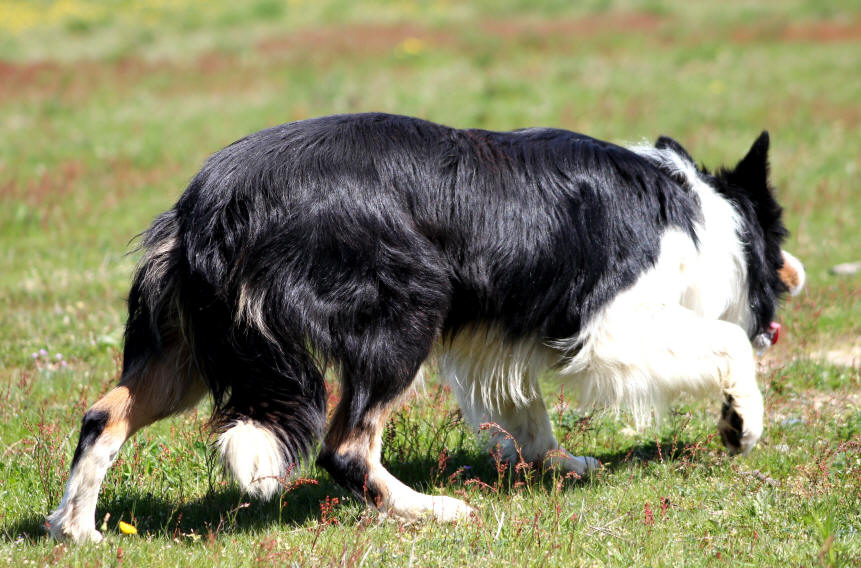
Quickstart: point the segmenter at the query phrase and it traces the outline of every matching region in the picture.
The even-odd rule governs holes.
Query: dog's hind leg
[[[486,441],[492,453],[498,449],[502,459],[514,463],[521,461],[534,464],[539,467],[554,469],[585,475],[600,468],[600,463],[597,459],[587,456],[576,456],[561,447],[553,432],[551,423],[543,400],[540,396],[526,404],[518,405],[510,403],[491,409],[478,405],[464,402],[460,403],[467,421],[479,430],[483,424],[487,425]]]
[[[538,342],[524,340],[514,343],[507,341],[499,330],[480,328],[463,330],[444,346],[440,359],[440,370],[452,387],[467,423],[480,432],[490,451],[499,451],[503,460],[515,463],[521,460],[533,463],[540,467],[557,468],[583,475],[600,467],[600,463],[595,458],[573,455],[561,448],[555,436],[539,387],[539,378],[551,364],[554,354]]]
[[[58,539],[78,542],[102,540],[102,535],[95,529],[95,517],[98,494],[103,479],[123,443],[139,429],[155,421],[193,406],[206,392],[204,385],[192,371],[185,354],[177,349],[158,356],[147,358],[126,366],[120,383],[88,409],[83,419],[78,444],[74,454],[70,474],[61,503],[48,518],[51,535]]]
[[[348,388],[336,411],[319,458],[318,463],[327,469],[336,481],[385,514],[404,520],[416,520],[427,517],[446,522],[468,518],[472,512],[471,508],[460,500],[445,496],[430,496],[415,491],[405,485],[384,468],[380,462],[382,434],[387,418],[400,396],[386,402],[363,405],[357,400],[363,396]]]
[[[450,497],[425,495],[410,489],[383,467],[380,460],[383,429],[390,412],[411,385],[433,342],[436,325],[419,314],[402,314],[395,320],[341,343],[356,346],[356,352],[351,349],[341,350],[344,356],[339,365],[341,372],[342,396],[326,435],[318,463],[327,469],[334,479],[383,513],[406,521],[427,517],[445,522],[468,518],[473,510],[462,501]]]

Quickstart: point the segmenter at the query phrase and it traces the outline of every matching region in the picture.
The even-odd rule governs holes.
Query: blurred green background
[[[207,155],[252,131],[281,123],[329,113],[380,111],[413,115],[454,126],[502,130],[530,126],[557,126],[624,144],[671,134],[709,168],[738,161],[761,130],[770,130],[772,176],[792,234],[786,246],[807,264],[808,289],[782,310],[785,338],[761,365],[768,402],[791,413],[825,396],[831,409],[796,437],[800,452],[769,471],[772,455],[763,449],[761,466],[781,480],[807,458],[815,437],[837,443],[858,438],[861,346],[861,277],[830,274],[834,264],[861,260],[861,187],[861,2],[815,0],[695,2],[680,0],[495,1],[197,0],[0,0],[0,403],[0,444],[5,544],[39,525],[66,473],[62,464],[46,466],[38,451],[48,439],[69,455],[81,409],[115,380],[127,289],[136,257],[127,244],[159,212],[171,206]],[[815,559],[828,534],[823,521],[809,530],[813,547],[767,558]],[[838,505],[823,505],[826,519],[842,518],[848,525],[839,544],[861,529]],[[858,500],[839,485],[827,498],[846,507]],[[776,515],[797,505],[777,501],[763,506]],[[604,479],[606,491],[625,486],[624,477]],[[144,440],[176,439],[165,427]],[[60,433],[45,433],[38,424],[60,424]],[[40,558],[51,546],[43,541],[31,554]],[[663,558],[659,543],[645,560]]]
[[[177,1],[3,0],[0,5],[0,296],[6,365],[50,339],[72,352],[81,346],[51,327],[49,309],[84,303],[87,324],[69,329],[77,334],[117,336],[123,297],[133,259],[125,258],[126,244],[158,212],[169,207],[209,153],[256,129],[317,115],[374,110],[414,115],[454,126],[505,129],[541,125],[572,129],[623,144],[671,134],[709,167],[736,162],[763,128],[772,133],[772,172],[792,235],[786,247],[806,262],[812,280],[808,293],[785,312],[789,333],[812,349],[824,349],[832,338],[854,350],[861,334],[861,285],[858,277],[830,277],[829,266],[861,259],[859,165],[861,158],[861,19],[860,2],[766,1],[703,2],[613,0],[529,2],[380,1],[355,3],[338,0]]]

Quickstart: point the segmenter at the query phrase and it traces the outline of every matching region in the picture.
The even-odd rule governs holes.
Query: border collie
[[[593,458],[575,456],[558,447],[539,388],[540,377],[550,371],[579,395],[580,404],[626,407],[642,425],[680,393],[723,397],[718,429],[730,453],[747,452],[763,433],[763,400],[756,383],[753,351],[776,340],[775,307],[781,295],[800,291],[805,277],[801,263],[780,248],[786,232],[768,181],[768,135],[764,131],[736,167],[710,172],[698,166],[680,144],[669,138],[629,149],[565,130],[537,128],[506,132],[455,129],[413,118],[380,114],[327,116],[269,128],[242,139],[211,156],[172,209],[158,216],[142,238],[143,255],[130,290],[121,382],[85,413],[64,497],[48,520],[54,538],[101,541],[94,513],[102,479],[124,442],[140,428],[195,405],[208,392],[214,403],[212,422],[225,468],[251,497],[272,498],[298,462],[319,446],[318,462],[336,481],[386,514],[403,519],[430,517],[445,522],[469,517],[473,510],[459,499],[419,494],[395,478],[380,464],[381,436],[386,420],[429,356],[434,354],[470,425],[494,422],[511,435],[489,435],[509,459],[517,456],[583,475],[601,465]],[[343,394],[327,429],[324,372],[337,369]]]

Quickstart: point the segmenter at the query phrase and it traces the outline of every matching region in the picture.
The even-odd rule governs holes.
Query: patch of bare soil
[[[486,32],[504,39],[512,39],[526,35],[574,37],[580,38],[589,37],[610,33],[631,32],[648,32],[657,30],[665,20],[652,14],[632,12],[609,14],[593,15],[574,19],[536,21],[532,22],[517,19],[488,21],[481,26]]]
[[[739,43],[747,43],[765,39],[773,40],[775,39],[787,42],[806,42],[821,43],[854,42],[861,41],[861,19],[849,22],[828,21],[822,22],[794,23],[777,26],[767,24],[738,28],[732,35],[733,40]]]
[[[146,186],[162,186],[165,180],[182,170],[185,165],[171,162],[155,168],[143,168],[135,165],[126,158],[116,158],[105,161],[97,170],[87,168],[83,163],[73,160],[68,160],[48,169],[38,176],[29,180],[23,181],[18,180],[12,171],[12,177],[6,180],[0,180],[0,200],[21,202],[36,210],[47,212],[55,211],[59,214],[66,215],[64,200],[73,194],[84,190],[92,197],[92,201],[83,202],[85,211],[93,209],[107,210],[117,206],[140,188]],[[52,218],[48,215],[42,217],[43,223],[49,223]]]
[[[782,37],[789,41],[839,42],[852,41],[861,41],[861,21],[855,21],[853,22],[818,22],[805,25],[792,25],[785,28]]]
[[[264,54],[275,55],[291,52],[301,52],[312,54],[321,50],[334,55],[353,54],[375,54],[388,52],[409,38],[418,38],[436,45],[451,43],[453,38],[450,33],[440,30],[434,30],[414,24],[402,23],[398,24],[359,24],[340,26],[323,27],[300,30],[288,36],[270,38],[257,43],[257,49]]]
[[[795,360],[806,359],[825,362],[834,365],[861,369],[861,337],[851,337],[835,340],[828,344],[818,344],[805,349],[796,349],[780,344],[770,349],[757,359],[760,373],[766,373],[774,369],[782,367]]]
[[[13,63],[0,60],[0,100],[16,95],[21,94],[21,91],[35,84],[47,84],[52,82],[52,76],[56,75],[61,67],[59,63],[44,61],[29,63]]]
[[[811,353],[811,358],[822,360],[835,365],[857,368],[861,368],[861,339],[859,339],[859,343],[855,344],[839,345],[828,348],[821,349]]]
[[[145,76],[159,73],[184,78],[191,76],[206,77],[230,76],[229,71],[238,65],[235,55],[209,51],[190,61],[149,60],[130,56],[114,61],[82,60],[66,63],[43,61],[16,63],[0,61],[0,100],[27,98],[31,99],[59,96],[66,102],[74,102],[84,99],[97,88],[109,85],[112,90],[119,92],[135,88]]]
[[[14,177],[0,183],[0,199],[21,199],[29,205],[36,207],[50,201],[56,201],[72,192],[74,185],[85,172],[84,166],[80,161],[69,160],[50,170],[43,172],[38,178],[22,183],[17,182]]]
[[[861,392],[856,391],[823,392],[811,389],[799,393],[795,393],[790,397],[780,396],[772,397],[769,403],[768,416],[770,421],[774,423],[790,424],[819,422],[823,416],[834,416],[838,417],[849,415],[861,408]]]

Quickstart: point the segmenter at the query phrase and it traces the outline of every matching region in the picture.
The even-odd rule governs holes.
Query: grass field
[[[0,547],[0,565],[247,566],[494,566],[861,565],[861,276],[832,276],[830,266],[861,259],[861,80],[861,4],[854,0],[696,3],[672,0],[507,1],[276,1],[6,0],[0,4]],[[569,128],[621,143],[671,134],[708,166],[737,161],[764,127],[772,133],[772,172],[792,235],[786,246],[807,264],[809,288],[781,310],[785,336],[760,364],[767,416],[765,437],[750,455],[732,459],[723,452],[715,427],[719,404],[681,404],[659,427],[632,432],[624,415],[579,415],[556,384],[544,389],[558,436],[570,450],[600,458],[606,468],[583,481],[496,464],[463,425],[448,392],[432,376],[387,428],[384,461],[397,476],[421,491],[464,497],[479,511],[475,522],[453,526],[384,522],[310,465],[276,503],[251,503],[224,481],[207,447],[206,406],[146,429],[126,445],[103,485],[96,526],[107,517],[104,544],[68,547],[45,538],[44,517],[59,501],[84,409],[117,381],[125,296],[136,258],[127,243],[159,212],[170,207],[209,153],[256,129],[314,115],[371,110],[410,114],[456,126],[504,129],[535,125]],[[120,533],[119,520],[137,526],[136,537]]]

